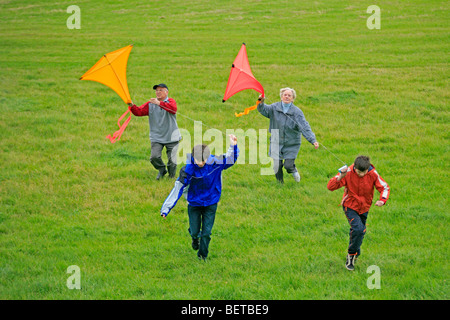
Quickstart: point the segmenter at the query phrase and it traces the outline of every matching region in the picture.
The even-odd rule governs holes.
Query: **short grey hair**
[[[288,87],[280,89],[280,98],[281,98],[284,92],[288,90],[290,90],[291,91],[293,95],[293,99],[297,98],[296,97],[296,91],[294,89]]]

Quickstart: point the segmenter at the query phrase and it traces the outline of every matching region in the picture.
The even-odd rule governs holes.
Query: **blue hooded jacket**
[[[239,150],[236,144],[235,146],[230,146],[226,154],[217,157],[213,155],[209,156],[204,166],[200,167],[196,164],[191,154],[187,154],[187,164],[180,170],[180,174],[171,192],[164,202],[160,211],[162,216],[167,216],[188,186],[187,199],[190,206],[208,206],[218,203],[220,199],[222,188],[222,172],[235,164],[239,154]]]

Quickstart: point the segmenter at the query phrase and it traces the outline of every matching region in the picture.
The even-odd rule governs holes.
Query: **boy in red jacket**
[[[341,203],[347,218],[350,225],[350,238],[345,267],[349,270],[354,270],[354,264],[357,258],[360,254],[360,249],[366,230],[366,221],[370,207],[371,207],[374,193],[374,186],[380,193],[380,199],[374,204],[380,207],[384,205],[389,198],[390,190],[388,185],[377,172],[367,156],[358,156],[353,164],[349,168],[345,168],[328,182],[327,187],[331,192],[345,186],[343,198]]]

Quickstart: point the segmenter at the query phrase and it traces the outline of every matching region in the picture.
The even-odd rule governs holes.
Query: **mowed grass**
[[[449,157],[449,9],[447,1],[376,1],[381,10],[381,30],[369,30],[366,26],[368,2],[354,1],[252,1],[77,1],[81,11],[81,30],[68,30],[66,8],[74,2],[0,1],[0,104],[1,108],[0,129],[0,298],[9,299],[449,299],[449,253]],[[291,86],[298,91],[297,105],[303,110],[319,141],[349,165],[359,153],[369,155],[378,171],[391,187],[391,197],[386,207],[370,209],[366,236],[355,272],[344,269],[349,226],[339,205],[343,190],[330,193],[325,186],[342,164],[322,147],[316,150],[304,139],[296,164],[303,178],[298,185],[289,175],[281,187],[272,175],[260,175],[261,168],[269,168],[264,152],[250,165],[250,141],[241,135],[239,145],[246,160],[223,173],[223,192],[217,213],[207,264],[199,261],[190,246],[186,202],[181,199],[167,219],[159,217],[159,209],[174,184],[172,180],[155,181],[156,172],[149,162],[148,118],[133,118],[119,142],[112,144],[104,137],[117,129],[116,121],[127,107],[113,91],[98,83],[77,80],[104,54],[134,43],[128,63],[128,84],[133,101],[139,106],[153,96],[152,84],[167,82],[171,96],[178,101],[178,126],[190,133],[191,146],[194,142],[194,120],[203,121],[203,134],[209,129],[266,130],[270,122],[255,111],[239,119],[233,115],[254,103],[258,95],[254,90],[238,93],[225,103],[221,102],[232,63],[243,41],[246,45],[253,73],[265,88],[267,102],[277,102],[280,87]],[[81,290],[67,288],[68,266],[79,265],[81,272]],[[367,288],[367,267],[375,265],[381,269],[381,289]]]

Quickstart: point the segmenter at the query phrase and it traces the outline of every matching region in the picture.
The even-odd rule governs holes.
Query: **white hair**
[[[293,95],[293,99],[297,98],[296,97],[296,91],[294,89],[288,87],[280,89],[280,98],[281,98],[284,92],[288,90],[290,90],[291,91]]]

